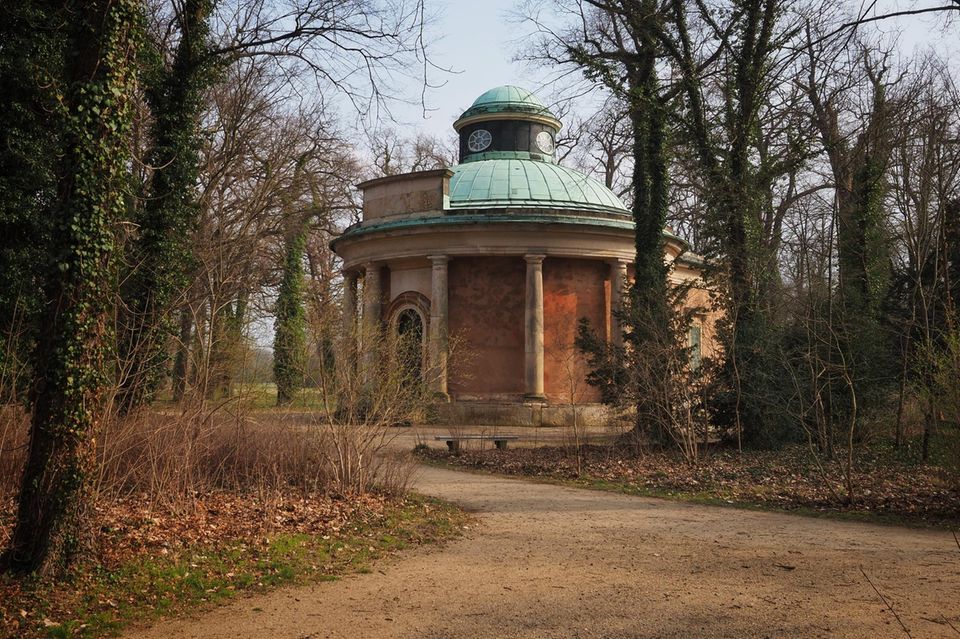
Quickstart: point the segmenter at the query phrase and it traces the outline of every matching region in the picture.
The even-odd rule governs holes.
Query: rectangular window
[[[701,346],[701,327],[697,325],[692,325],[689,330],[688,337],[690,353],[690,366],[694,371],[699,370],[702,361]]]

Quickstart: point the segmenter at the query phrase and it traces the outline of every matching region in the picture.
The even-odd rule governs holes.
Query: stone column
[[[356,272],[348,272],[343,272],[344,288],[342,309],[343,315],[343,323],[342,330],[343,334],[344,352],[348,362],[353,362],[356,354],[357,324],[357,288],[358,276]]]
[[[526,255],[525,328],[525,398],[533,400],[545,400],[544,389],[544,334],[542,265],[545,255]]]
[[[447,388],[448,326],[448,256],[442,255],[428,256],[432,264],[431,281],[430,324],[429,329],[429,368],[431,376],[431,388],[437,396],[444,399],[448,399]]]
[[[623,346],[623,329],[622,324],[617,318],[615,313],[623,309],[623,298],[626,291],[627,279],[627,271],[628,261],[623,259],[619,259],[610,264],[611,276],[611,318],[610,322],[611,330],[611,341],[614,346]]]
[[[377,352],[377,347],[380,335],[382,295],[382,289],[380,273],[380,264],[373,262],[364,265],[364,292],[362,344],[364,369],[370,370],[376,362]]]

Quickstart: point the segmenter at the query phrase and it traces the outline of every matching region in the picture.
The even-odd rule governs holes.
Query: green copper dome
[[[490,89],[478,97],[467,111],[462,114],[461,119],[484,113],[495,113],[510,112],[531,113],[556,118],[541,101],[529,91],[521,87],[509,85],[505,85]]]
[[[617,196],[603,184],[575,170],[552,163],[528,159],[490,159],[464,163],[452,168],[454,175],[450,178],[449,196],[451,209],[501,208],[529,208],[573,209],[583,211],[600,211],[625,215],[629,213]]]
[[[560,122],[554,114],[534,95],[522,87],[510,85],[505,85],[501,87],[495,87],[483,93],[453,124],[453,128],[459,131],[465,123],[487,118],[499,118],[515,116],[521,119],[533,119],[537,121],[545,122],[556,129],[560,129]]]

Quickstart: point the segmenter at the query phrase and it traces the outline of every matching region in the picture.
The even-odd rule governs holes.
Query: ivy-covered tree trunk
[[[287,241],[282,279],[277,298],[274,349],[274,375],[277,388],[277,405],[289,404],[303,385],[306,360],[306,315],[304,307],[304,276],[303,261],[306,248],[307,231],[301,228]]]
[[[137,72],[134,61],[142,33],[141,5],[137,0],[88,0],[49,4],[49,19],[66,31],[66,57],[62,77],[52,77],[49,87],[60,98],[63,146],[58,182],[57,228],[55,235],[55,267],[48,273],[43,291],[47,309],[36,351],[29,452],[22,479],[15,528],[1,562],[6,570],[49,574],[66,565],[78,549],[85,492],[94,468],[93,431],[103,417],[107,318],[112,296],[109,289],[110,262],[114,249],[112,227],[124,208],[121,189],[125,181]]]
[[[885,67],[866,61],[865,70],[872,87],[872,103],[866,115],[865,126],[856,136],[844,135],[840,129],[837,107],[833,98],[822,99],[814,80],[815,60],[811,52],[811,80],[807,92],[813,109],[814,121],[827,153],[836,189],[836,242],[839,277],[837,304],[833,307],[831,319],[836,319],[837,333],[830,359],[836,373],[831,390],[829,407],[833,421],[852,421],[854,426],[844,426],[851,433],[859,429],[863,410],[857,410],[855,406],[879,408],[890,390],[884,386],[894,377],[888,373],[895,365],[891,357],[896,348],[887,343],[881,322],[882,305],[890,283],[889,249],[885,238],[883,201],[891,146],[891,126],[894,105],[888,101],[884,79]]]
[[[658,0],[618,1],[607,3],[590,3],[598,14],[583,13],[585,20],[597,20],[598,32],[578,43],[563,45],[572,62],[581,66],[588,77],[603,83],[625,101],[632,131],[633,181],[632,211],[635,228],[635,269],[627,303],[617,319],[623,325],[625,348],[609,350],[594,339],[585,325],[578,330],[577,345],[591,357],[591,384],[603,384],[600,379],[611,376],[600,369],[608,370],[616,379],[631,379],[629,395],[636,404],[635,434],[642,440],[648,438],[663,440],[671,424],[670,388],[673,372],[667,364],[675,345],[663,232],[667,217],[669,179],[667,165],[667,103],[658,78],[657,60],[662,55],[663,15]]]
[[[755,160],[761,108],[766,94],[774,26],[781,8],[780,0],[748,0],[735,2],[735,38],[731,38],[731,52],[724,60],[729,81],[722,95],[724,120],[717,126],[710,119],[695,39],[689,33],[687,23],[688,6],[681,0],[670,0],[677,32],[675,56],[687,112],[682,120],[684,132],[690,138],[706,183],[711,222],[717,242],[712,259],[723,284],[725,318],[720,332],[725,358],[716,380],[715,418],[732,432],[739,445],[745,439],[761,445],[770,443],[778,437],[770,431],[776,427],[768,409],[776,400],[781,381],[775,380],[777,367],[767,343],[773,338],[773,329],[765,312],[770,303],[758,295],[772,291],[769,281],[759,286],[757,280],[767,276],[756,271],[769,264],[769,254],[760,244],[760,211],[771,185],[760,180]]]
[[[838,188],[837,227],[837,258],[840,275],[839,298],[839,324],[841,328],[838,339],[839,355],[836,363],[850,376],[850,380],[838,380],[833,396],[838,405],[832,407],[838,417],[856,416],[864,413],[851,408],[857,404],[877,407],[882,404],[890,369],[895,365],[892,358],[893,348],[886,341],[882,326],[882,303],[890,282],[889,254],[883,232],[885,177],[886,161],[867,151],[852,177],[849,192]],[[854,428],[859,435],[862,420],[857,419]]]
[[[213,64],[209,51],[209,19],[213,4],[211,0],[185,0],[178,16],[180,38],[172,65],[167,69],[160,52],[155,52],[145,94],[155,121],[152,129],[154,142],[149,161],[154,170],[147,197],[138,220],[140,234],[134,247],[134,269],[123,292],[127,312],[120,342],[121,360],[128,368],[117,403],[124,413],[150,400],[162,382],[168,366],[166,339],[175,330],[172,314],[178,298],[184,293],[192,257],[190,246],[191,232],[199,216],[197,193],[200,147],[199,128],[204,92],[210,81]]]
[[[663,234],[667,216],[668,179],[665,144],[666,115],[656,71],[656,47],[653,26],[645,23],[655,11],[654,3],[647,2],[647,8],[629,17],[640,44],[636,61],[627,65],[629,88],[628,112],[633,130],[634,187],[633,216],[635,227],[635,276],[630,292],[630,308],[625,320],[632,358],[636,360],[633,365],[638,371],[634,379],[641,387],[636,389],[637,405],[635,428],[636,434],[663,440],[669,422],[669,406],[663,406],[664,393],[651,392],[650,384],[655,380],[665,383],[670,373],[663,355],[670,346],[671,309],[669,305]]]
[[[723,240],[729,282],[727,288],[728,301],[727,308],[729,327],[723,332],[726,357],[721,372],[722,379],[733,395],[732,420],[738,447],[746,441],[756,445],[769,445],[780,439],[772,430],[774,420],[768,420],[765,408],[776,395],[766,378],[775,368],[775,363],[761,359],[768,353],[764,343],[771,330],[763,313],[766,303],[757,297],[755,266],[762,263],[759,239],[759,199],[754,166],[749,158],[755,147],[758,116],[770,36],[770,24],[776,3],[755,0],[745,3],[745,14],[740,30],[743,43],[732,65],[735,80],[730,90],[727,128],[730,133],[729,152],[725,175],[721,174],[714,184],[725,233]]]

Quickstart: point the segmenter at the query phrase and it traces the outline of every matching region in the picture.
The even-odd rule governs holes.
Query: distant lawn
[[[232,401],[244,409],[263,410],[276,410],[297,412],[302,411],[321,411],[325,410],[322,393],[320,389],[312,387],[301,389],[290,404],[278,409],[276,405],[277,393],[276,384],[272,382],[236,382],[233,387],[233,394],[231,398],[221,398],[213,401],[227,402]],[[167,389],[157,395],[157,404],[173,404],[169,389]]]
[[[242,407],[253,409],[276,409],[277,393],[276,384],[272,382],[252,383],[238,383],[234,385],[234,393]],[[321,411],[325,410],[322,392],[317,388],[302,388],[291,403],[283,407],[283,410],[312,410]]]

